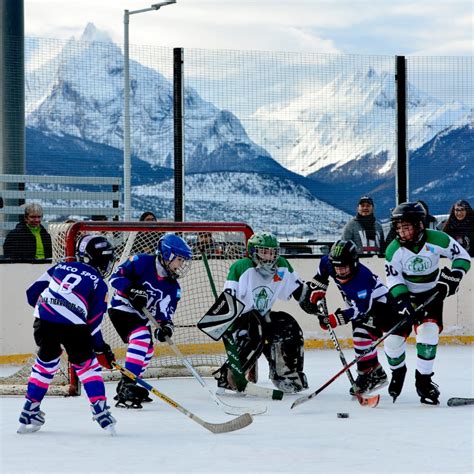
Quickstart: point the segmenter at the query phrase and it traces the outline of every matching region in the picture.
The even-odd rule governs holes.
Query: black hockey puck
[[[340,418],[349,418],[349,413],[337,413],[337,417]]]

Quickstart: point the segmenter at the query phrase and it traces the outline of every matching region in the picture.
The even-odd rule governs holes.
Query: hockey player
[[[356,244],[350,240],[338,240],[333,245],[328,255],[322,257],[317,271],[312,281],[307,282],[307,287],[301,306],[306,312],[316,314],[324,331],[329,324],[332,328],[352,322],[353,345],[357,357],[401,319],[388,300],[388,290],[377,275],[359,261]],[[377,349],[374,349],[358,361],[357,366],[358,376],[356,380],[357,391],[362,394],[371,392],[381,388],[388,383],[387,376],[378,359]],[[315,305],[325,297],[330,278],[335,282],[347,306],[347,309],[339,309],[328,315],[315,310]],[[411,332],[411,326],[403,326],[398,331],[399,335]],[[354,395],[354,388],[351,386],[350,393]]]
[[[471,266],[470,257],[464,248],[446,233],[424,228],[424,210],[419,203],[406,202],[399,205],[392,211],[391,217],[392,225],[397,235],[396,239],[391,242],[386,251],[386,269],[387,283],[390,293],[395,299],[400,314],[407,316],[414,321],[416,336],[417,360],[415,375],[415,386],[422,403],[438,405],[440,392],[437,385],[431,380],[439,337],[443,327],[443,300],[447,297],[455,294],[462,278]],[[401,393],[407,369],[405,363],[405,337],[393,335],[387,338],[384,346],[392,372],[392,378],[388,391],[395,401]],[[427,305],[423,314],[415,314],[413,308],[423,303],[436,291],[438,295],[433,302]],[[445,267],[439,272],[440,257],[447,257],[452,261],[451,269]]]
[[[63,345],[71,364],[83,386],[91,404],[93,419],[103,428],[114,434],[115,419],[110,413],[107,403],[100,365],[110,369],[115,358],[109,346],[104,342],[100,328],[103,316],[107,306],[107,286],[103,280],[111,270],[114,256],[113,248],[103,236],[86,235],[79,240],[76,249],[76,262],[59,263],[50,268],[35,282],[26,291],[28,303],[35,308],[34,339],[39,348],[28,383],[25,403],[19,419],[20,423],[18,433],[27,433],[39,430],[45,422],[45,414],[40,409],[40,405],[59,366]]]
[[[166,336],[172,337],[174,328],[172,319],[181,296],[181,290],[177,279],[189,270],[192,257],[192,251],[186,242],[179,236],[169,233],[161,237],[157,244],[156,255],[141,254],[131,257],[116,269],[110,280],[111,285],[115,290],[109,306],[109,317],[122,340],[128,344],[124,367],[139,377],[148,365],[154,351],[149,319],[143,314],[143,308],[147,309],[160,325],[154,332],[155,338],[161,342],[165,342]],[[151,400],[146,389],[137,385],[135,381],[123,376],[117,387],[116,406],[131,408],[142,408],[142,402]]]
[[[247,372],[247,378],[256,383],[256,363],[262,352],[269,363],[269,376],[275,386],[283,392],[296,393],[308,387],[306,377],[303,371],[304,355],[302,330],[294,318],[286,312],[270,310],[277,299],[288,300],[292,296],[299,300],[302,290],[303,284],[288,261],[279,255],[279,243],[275,236],[265,231],[253,235],[248,241],[247,248],[248,256],[233,263],[224,286],[224,291],[230,292],[245,305],[243,312],[227,331],[227,336],[232,338],[238,349],[238,354],[243,370]],[[226,362],[215,374],[218,387],[222,389],[237,390],[230,368]]]

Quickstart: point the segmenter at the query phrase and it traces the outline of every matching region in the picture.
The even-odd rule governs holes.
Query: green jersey
[[[440,262],[440,257],[448,257],[452,262],[452,269],[459,269],[466,273],[471,265],[470,257],[466,250],[457,242],[444,232],[429,229],[425,230],[426,236],[419,244],[408,247],[402,244],[396,239],[391,242],[386,251],[386,262],[385,266],[387,283],[390,293],[395,297],[407,292],[414,293],[421,293],[432,289],[437,285]]]
[[[280,256],[277,261],[277,267],[275,275],[265,276],[258,272],[251,259],[246,257],[235,262],[231,267],[224,288],[230,290],[245,306],[244,313],[254,309],[264,315],[270,311],[273,305],[278,299],[283,300],[289,300],[294,291],[302,284],[302,282],[288,261],[284,258]]]

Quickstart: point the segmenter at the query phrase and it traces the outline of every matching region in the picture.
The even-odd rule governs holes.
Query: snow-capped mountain
[[[256,111],[253,117],[259,128],[258,136],[265,138],[260,142],[281,165],[295,172],[307,176],[323,168],[334,170],[353,160],[357,160],[367,155],[380,156],[386,152],[386,159],[377,165],[376,171],[383,174],[391,169],[396,154],[395,141],[396,120],[395,83],[392,73],[379,73],[370,68],[366,71],[356,72],[348,76],[340,75],[323,87],[313,92],[306,93],[287,103],[272,104]],[[461,126],[468,123],[470,111],[459,103],[442,103],[409,84],[407,111],[409,149],[415,150],[449,126]],[[254,131],[248,130],[251,137]]]

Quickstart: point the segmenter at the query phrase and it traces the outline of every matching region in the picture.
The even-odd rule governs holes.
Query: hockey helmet
[[[392,227],[396,234],[399,241],[402,242],[416,242],[420,240],[424,232],[424,221],[426,217],[426,212],[423,206],[418,202],[406,202],[400,204],[393,209],[391,213],[391,219]],[[407,236],[405,235],[401,236],[396,225],[403,222],[409,223],[413,225],[414,231],[413,235]]]
[[[351,240],[338,240],[333,245],[329,253],[329,260],[335,269],[337,275],[339,276],[337,268],[340,267],[348,267],[350,272],[341,275],[345,281],[354,276],[358,267],[359,259],[355,243]]]
[[[107,277],[112,272],[114,257],[114,249],[110,243],[105,237],[97,235],[91,235],[89,234],[82,237],[78,242],[76,248],[76,257],[77,261],[85,263],[97,269],[103,277]]]
[[[156,253],[158,260],[172,278],[179,278],[189,271],[193,254],[191,249],[187,243],[180,237],[172,233],[167,233],[161,237],[157,244]],[[170,265],[176,257],[180,257],[184,260],[178,268],[170,267]]]
[[[275,274],[280,247],[277,238],[272,233],[266,232],[259,232],[252,235],[248,241],[247,248],[248,255],[255,265],[258,271],[265,275],[271,275]]]

